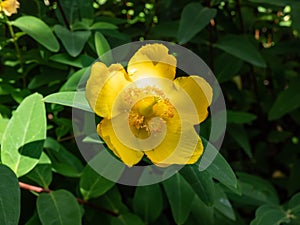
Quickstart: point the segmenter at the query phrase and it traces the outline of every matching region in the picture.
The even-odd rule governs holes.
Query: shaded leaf
[[[61,174],[65,176],[74,177],[78,177],[81,175],[83,168],[82,162],[74,155],[68,151],[60,144],[55,140],[49,137],[48,137],[45,142],[44,147],[46,150],[47,155],[48,155],[51,160],[53,170],[57,173]]]
[[[248,156],[248,157],[252,158],[253,157],[249,140],[247,133],[242,125],[231,124],[229,127],[228,132],[232,137],[243,149]]]
[[[133,200],[133,206],[134,212],[138,214],[146,223],[147,224],[152,223],[158,218],[162,211],[163,207],[162,193],[159,185],[157,184],[152,184],[154,185],[144,186],[139,186],[136,188]]]
[[[20,190],[18,180],[16,176],[12,170],[11,172],[11,169],[4,165],[0,165],[0,220],[0,224],[11,225],[18,225],[20,214]]]
[[[227,196],[223,190],[220,185],[216,185],[215,189],[216,191],[215,201],[214,208],[220,212],[228,218],[232,220],[236,220],[234,209],[233,209],[231,204],[227,197]]]
[[[89,31],[71,31],[64,27],[60,25],[55,25],[54,27],[54,31],[61,41],[68,53],[73,57],[75,57],[79,55],[83,49],[87,41],[91,34],[91,32]]]
[[[278,197],[276,192],[272,185],[267,181],[259,177],[252,175],[251,175],[244,173],[238,173],[239,180],[238,181],[239,185],[242,195],[237,195],[232,193],[228,193],[229,198],[232,199],[237,202],[249,205],[253,205],[257,206],[265,204],[278,204]]]
[[[114,186],[115,183],[109,180],[108,180],[100,175],[88,165],[87,165],[83,171],[81,176],[79,185],[81,194],[82,194],[85,200],[87,200],[91,198],[95,198],[100,196],[104,194],[110,189]]]
[[[237,179],[234,172],[233,171],[228,163],[223,157],[220,153],[218,153],[213,162],[207,169],[207,171],[211,176],[219,181],[223,184],[231,188],[236,188],[237,186]]]
[[[81,213],[79,205],[77,202],[75,197],[69,192],[65,190],[59,190],[57,191],[53,191],[49,193],[41,193],[37,199],[37,209],[39,217],[43,225],[81,225]]]
[[[174,220],[177,224],[183,224],[187,219],[191,211],[192,206],[192,202],[195,196],[194,192],[190,186],[184,178],[178,173],[163,182],[163,186],[167,195],[169,204],[170,204],[172,213]]]
[[[291,82],[290,86],[279,94],[274,103],[270,111],[269,112],[268,117],[270,120],[274,120],[278,119],[288,113],[300,107],[300,100],[299,83],[300,79],[298,79],[293,82]]]
[[[206,171],[202,171],[200,172],[197,165],[186,165],[185,167],[180,170],[180,172],[193,189],[194,191],[198,196],[205,204],[209,206],[213,205],[215,198],[215,192],[214,183],[212,179],[212,176]]]
[[[250,123],[254,120],[256,119],[256,115],[250,113],[238,111],[235,111],[227,110],[227,123],[232,123],[239,124]]]
[[[209,24],[210,20],[216,16],[217,10],[215,9],[204,7],[199,3],[195,2],[194,2],[185,6],[182,12],[178,30],[177,37],[179,44],[183,44],[189,41],[190,40],[199,32],[206,26]]]
[[[144,225],[144,224],[140,218],[134,214],[130,213],[120,214],[116,219],[115,217],[111,219],[111,225]]]
[[[119,28],[115,25],[111,23],[107,22],[97,22],[93,24],[90,28],[92,30],[98,30],[109,29],[107,30],[113,29],[117,29]]]
[[[215,47],[219,48],[228,53],[254,65],[255,66],[266,68],[266,63],[264,59],[261,55],[256,47],[245,37],[241,35],[226,35],[226,36],[220,39],[215,45]]]

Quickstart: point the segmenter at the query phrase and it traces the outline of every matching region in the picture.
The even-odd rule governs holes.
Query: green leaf
[[[228,132],[232,137],[243,149],[248,156],[248,157],[252,158],[253,157],[249,140],[247,133],[242,125],[232,124],[231,124],[227,130],[228,130]]]
[[[299,33],[300,31],[300,21],[299,23],[300,18],[299,14],[300,10],[300,5],[299,1],[295,1],[295,0],[293,1],[289,1],[290,4],[292,9],[291,13],[292,19],[292,24],[293,28],[297,30]],[[280,0],[276,0],[278,1]]]
[[[256,119],[256,115],[250,113],[238,111],[235,111],[227,110],[227,123],[231,123],[240,124],[250,123]]]
[[[51,160],[52,164],[52,167],[55,172],[69,177],[80,177],[82,172],[83,168],[82,162],[74,155],[68,151],[60,144],[55,140],[49,137],[48,137],[45,142],[44,147],[46,150],[47,154]]]
[[[215,192],[214,183],[212,179],[212,176],[206,171],[201,171],[201,173],[198,169],[198,167],[195,163],[194,165],[187,165],[183,168],[180,171],[184,178],[190,185],[198,196],[205,204],[209,206],[213,205],[215,198]]]
[[[106,39],[100,32],[96,32],[95,35],[95,45],[97,54],[101,61],[105,63],[107,65],[111,64],[113,61],[112,55],[110,51],[111,49],[109,44]]]
[[[7,125],[9,121],[9,119],[5,118],[4,119],[0,113],[0,142],[1,144],[2,137],[6,128]]]
[[[285,222],[289,223],[290,221],[286,216],[285,212],[278,206],[276,205],[263,205],[257,209],[255,214],[256,216],[254,220],[252,221],[251,221],[250,225],[278,225],[283,223],[281,222]]]
[[[54,27],[54,31],[61,41],[68,53],[73,57],[75,57],[79,55],[83,49],[87,41],[91,34],[91,32],[89,31],[71,31],[64,27],[60,25],[55,25]]]
[[[205,221],[205,225],[214,225],[214,207],[210,207],[204,204],[198,197],[199,196],[195,196],[194,201],[193,199],[191,213],[195,219],[198,223],[198,224],[202,224],[204,220]]]
[[[85,97],[85,92],[83,91],[79,92],[60,92],[52,94],[49,95],[44,98],[44,101],[48,103],[53,103],[76,108],[84,110],[89,112],[93,112],[88,103],[86,98]]]
[[[293,197],[292,197],[288,203],[288,207],[291,211],[292,213],[296,214],[300,214],[300,193],[295,194]]]
[[[171,207],[172,214],[176,224],[184,224],[184,223],[187,219],[191,211],[192,204],[191,204],[194,198],[195,194],[191,187],[190,186],[184,178],[178,173],[177,173],[167,180],[163,181],[163,186],[165,190],[169,203]]]
[[[227,196],[223,190],[220,185],[216,185],[215,188],[216,192],[215,201],[216,199],[214,206],[216,210],[217,210],[228,218],[232,220],[236,220],[235,213],[233,209],[231,204],[228,199]]]
[[[102,141],[97,133],[94,133],[90,135],[85,137],[82,141],[85,143],[94,143],[103,144],[104,142]]]
[[[239,35],[226,35],[225,37],[221,38],[220,39],[215,45],[215,47],[217,47],[228,53],[254,65],[254,66],[261,67],[265,68],[267,66],[265,61],[263,57],[261,55],[258,50],[246,37]]]
[[[104,29],[109,30],[113,29],[117,29],[119,28],[115,25],[111,23],[105,22],[97,22],[93,24],[90,28],[92,30],[102,30]]]
[[[230,80],[232,77],[237,76],[243,65],[243,61],[238,58],[231,55],[227,53],[223,53],[216,57],[215,64],[215,73],[216,77],[220,83]],[[227,61],[226,62],[226,63],[223,62]]]
[[[39,164],[25,176],[36,183],[46,189],[48,189],[49,186],[52,180],[52,168],[51,164]]]
[[[268,115],[269,120],[274,120],[278,119],[288,113],[300,107],[300,100],[299,83],[300,79],[296,79],[295,81],[290,83],[289,87],[280,93],[276,99]]]
[[[19,177],[27,173],[32,169],[33,169],[38,162],[42,152],[44,141],[46,137],[46,116],[44,103],[40,94],[35,93],[25,98],[14,113],[7,126],[2,138],[1,151],[1,157],[2,163],[10,167],[17,175]]]
[[[144,225],[144,224],[141,219],[137,216],[131,213],[127,213],[120,215],[116,218],[117,217],[113,217],[111,220],[111,225]]]
[[[116,185],[113,188],[108,191],[105,195],[101,196],[97,199],[95,200],[98,200],[97,203],[100,206],[113,212],[118,214],[127,212],[129,211],[125,204],[123,203],[121,194],[120,193]]]
[[[228,163],[219,152],[211,164],[207,169],[207,171],[211,176],[219,181],[226,186],[227,186],[230,188],[236,188],[237,186],[237,179],[234,172],[233,171]]]
[[[7,225],[18,225],[20,214],[20,190],[18,180],[16,176],[11,169],[4,165],[0,165],[0,220],[0,224]]]
[[[190,40],[199,32],[206,26],[209,24],[210,20],[216,16],[217,10],[215,9],[204,7],[199,3],[195,2],[194,2],[185,6],[182,12],[178,30],[177,37],[179,44],[183,44],[189,41]]]
[[[53,191],[49,193],[41,193],[37,199],[37,209],[39,217],[43,225],[81,225],[81,211],[78,203],[77,202],[75,197],[69,192],[65,190],[59,190],[57,191]]]
[[[287,4],[286,1],[280,0],[271,0],[273,1],[265,0],[249,0],[250,2],[257,3],[269,4],[279,6],[285,6]]]
[[[78,87],[78,85],[81,79],[83,78],[84,74],[89,73],[87,72],[91,69],[89,68],[82,68],[71,75],[66,82],[60,89],[60,92],[72,91],[76,91]]]
[[[95,59],[87,55],[81,55],[75,58],[72,57],[65,53],[58,53],[60,54],[56,54],[50,57],[51,60],[59,63],[63,64],[80,68],[89,67],[95,60]]]
[[[91,168],[88,164],[83,171],[81,176],[79,185],[81,194],[82,194],[85,200],[87,200],[91,198],[95,198],[100,196],[106,193],[107,191],[113,187],[115,183],[109,180],[108,180],[100,175],[92,168]]]
[[[42,225],[38,216],[37,212],[35,212],[31,218],[27,221],[25,225]]]
[[[238,173],[239,180],[238,181],[242,196],[236,194],[228,193],[228,196],[235,201],[244,204],[257,206],[265,204],[278,204],[279,200],[276,192],[272,185],[268,182],[262,178],[244,173]]]
[[[49,50],[55,52],[59,51],[59,44],[51,29],[48,25],[38,18],[31,16],[22,16],[13,21],[12,24],[17,27],[30,36],[38,42]]]
[[[152,184],[154,185],[144,186],[139,186],[136,188],[133,200],[133,206],[134,212],[138,214],[143,220],[146,224],[150,224],[152,223],[158,218],[162,211],[163,207],[163,198],[161,190],[159,185],[157,184]]]

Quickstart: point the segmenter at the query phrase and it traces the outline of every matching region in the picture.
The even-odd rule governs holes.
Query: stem
[[[71,27],[70,28],[70,24],[65,14],[62,6],[59,0],[55,1],[57,2],[58,11],[59,10],[61,14],[65,24],[69,30]]]
[[[106,213],[116,217],[119,216],[119,213],[112,211],[102,207],[89,202],[80,198],[76,198],[77,202],[80,204],[88,206],[95,209]],[[44,188],[28,184],[21,182],[19,182],[19,184],[20,188],[38,193],[49,193],[53,191],[49,189],[44,189]]]
[[[239,16],[240,26],[240,28],[243,34],[245,32],[244,28],[243,15],[242,17],[241,7],[240,0],[236,0],[237,11]]]
[[[24,63],[23,58],[21,52],[21,51],[17,42],[17,38],[14,31],[11,23],[6,15],[4,15],[5,17],[5,21],[7,25],[11,36],[14,44],[18,60],[19,60],[20,64],[20,66],[22,74],[23,87],[25,88],[26,86],[26,76],[24,70]]]

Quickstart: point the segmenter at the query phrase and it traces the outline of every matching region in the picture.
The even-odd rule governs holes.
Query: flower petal
[[[16,0],[6,0],[1,2],[1,8],[5,14],[5,15],[10,16],[13,14],[17,13],[17,9],[20,7],[20,3]]]
[[[187,115],[191,118],[196,118],[191,120],[194,124],[198,124],[205,120],[208,115],[208,108],[212,101],[213,92],[211,87],[206,80],[198,76],[191,76],[187,77],[180,77],[175,79],[174,81],[177,91],[171,93],[172,97],[172,101],[175,101],[176,105],[182,106],[183,109]],[[195,108],[198,115],[195,117],[195,115],[188,115],[192,112],[191,108]],[[191,103],[191,100],[193,105],[187,105],[187,101]],[[185,97],[182,92],[183,91],[185,92]],[[188,97],[190,99],[185,99]]]
[[[91,70],[91,74],[87,82],[86,89],[86,97],[88,100],[90,105],[95,112],[97,114],[102,117],[108,118],[112,118],[112,108],[114,103],[117,97],[123,88],[130,83],[126,78],[127,76],[126,72],[123,67],[119,64],[113,64],[107,69],[106,65],[100,62],[93,63]]]
[[[181,128],[181,124],[177,114],[177,118],[171,119],[167,121],[167,132],[164,140],[154,150],[146,151],[144,152],[150,160],[155,164],[159,166],[165,166],[173,164],[192,164],[198,161],[203,152],[203,146],[201,140],[195,130],[192,124],[184,122]]]
[[[156,76],[165,78],[173,80],[175,78],[176,68],[176,58],[168,53],[168,48],[161,44],[147,44],[139,49],[132,57],[129,62],[127,70],[129,75],[132,80],[135,80],[151,76]]]
[[[126,165],[130,167],[138,163],[142,158],[144,154],[144,153],[140,151],[136,151],[129,148],[122,144],[119,139],[116,135],[113,128],[111,120],[107,119],[103,119],[98,125],[97,127],[97,131],[99,135],[100,135],[107,145],[113,152],[116,156],[120,158]]]

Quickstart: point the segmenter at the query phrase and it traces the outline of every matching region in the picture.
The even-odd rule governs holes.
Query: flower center
[[[124,103],[133,105],[130,109],[128,118],[128,122],[131,130],[135,136],[141,139],[147,139],[151,134],[156,135],[162,132],[168,119],[173,117],[175,113],[175,108],[169,101],[161,90],[152,86],[148,86],[143,88],[129,88],[125,91],[124,98]]]

